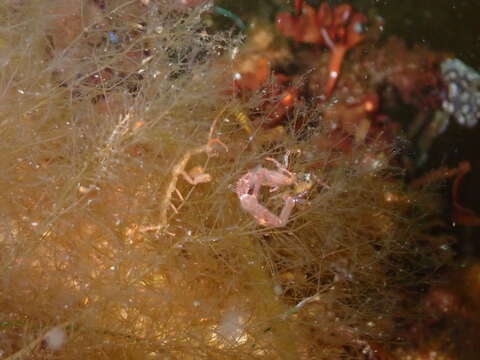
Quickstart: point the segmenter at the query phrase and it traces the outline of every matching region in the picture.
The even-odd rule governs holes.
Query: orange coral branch
[[[334,44],[331,40],[326,30],[322,28],[321,32],[324,39],[325,43],[329,48],[331,52],[328,69],[329,69],[328,75],[328,79],[324,89],[324,95],[328,98],[331,94],[336,84],[341,69],[341,65],[348,49],[345,45],[341,44]]]
[[[366,22],[366,17],[358,12],[354,14],[350,5],[345,4],[337,6],[333,9],[325,2],[316,10],[303,2],[302,0],[295,0],[295,15],[284,13],[278,14],[276,22],[277,28],[284,36],[293,38],[296,41],[315,44],[323,44],[327,46],[332,53],[329,63],[329,77],[324,92],[325,97],[331,96],[341,69],[341,65],[347,51],[364,39],[363,23]]]

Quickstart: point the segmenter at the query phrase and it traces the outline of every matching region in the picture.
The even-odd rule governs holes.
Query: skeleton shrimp
[[[249,171],[238,180],[236,186],[235,191],[240,201],[241,207],[253,216],[260,225],[270,227],[282,227],[286,225],[297,200],[296,196],[285,196],[284,199],[285,202],[283,208],[278,216],[274,214],[259,202],[258,198],[261,186],[270,186],[270,191],[274,191],[280,186],[287,186],[295,184],[297,180],[295,175],[290,172],[274,159],[267,158],[267,160],[274,162],[279,170],[272,170],[262,167],[258,167]]]

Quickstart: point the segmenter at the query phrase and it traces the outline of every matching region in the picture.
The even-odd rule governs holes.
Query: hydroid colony
[[[381,144],[359,145],[354,154],[334,153],[314,145],[323,128],[293,129],[279,137],[265,137],[260,128],[249,135],[235,117],[239,103],[229,95],[232,77],[229,56],[240,41],[227,34],[207,33],[202,24],[199,9],[182,12],[165,3],[116,0],[105,2],[67,0],[47,1],[6,0],[0,6],[0,112],[1,216],[0,349],[4,358],[125,359],[328,359],[358,357],[362,351],[372,351],[373,344],[390,340],[411,298],[410,289],[447,258],[446,240],[425,236],[433,207],[430,195],[406,190],[398,174],[387,166],[391,152]],[[277,216],[288,199],[296,199],[285,226],[266,226],[239,202],[237,182],[244,175],[259,168],[294,176],[295,180],[273,191],[274,183],[259,190],[257,202]],[[301,114],[319,122],[315,109],[303,109]],[[256,106],[254,98],[243,106]]]

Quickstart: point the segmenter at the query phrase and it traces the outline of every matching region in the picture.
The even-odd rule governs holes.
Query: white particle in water
[[[48,348],[52,350],[57,350],[61,348],[66,341],[66,334],[64,329],[60,327],[55,327],[50,330],[45,334],[44,339],[45,342]]]

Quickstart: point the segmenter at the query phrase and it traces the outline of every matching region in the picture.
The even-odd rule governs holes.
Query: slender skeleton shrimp
[[[253,216],[260,225],[270,227],[284,227],[288,221],[290,214],[294,207],[298,197],[288,196],[284,198],[285,203],[283,208],[278,216],[274,214],[259,202],[258,197],[261,186],[269,186],[271,192],[276,190],[280,186],[288,186],[296,183],[296,176],[283,167],[279,162],[271,158],[267,158],[267,160],[274,162],[279,170],[272,170],[262,167],[258,167],[249,171],[238,180],[236,186],[235,191],[240,201],[242,208]]]

